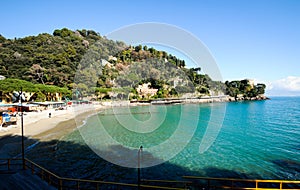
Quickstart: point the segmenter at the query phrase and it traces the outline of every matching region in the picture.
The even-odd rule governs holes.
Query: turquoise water
[[[67,171],[58,171],[73,177],[92,178],[123,181],[129,181],[136,178],[136,169],[118,166],[104,160],[108,160],[129,167],[136,167],[138,147],[142,144],[144,148],[142,154],[142,171],[143,178],[158,179],[178,179],[183,175],[194,175],[215,177],[255,178],[274,179],[300,179],[300,97],[275,97],[270,100],[203,104],[194,105],[190,104],[182,105],[133,107],[129,108],[117,108],[113,110],[107,110],[88,119],[86,124],[80,128],[80,132],[76,131],[67,136],[63,139],[64,143],[59,144],[58,159],[54,164],[63,164],[67,162],[69,171],[72,171],[72,175]],[[199,151],[201,143],[206,146],[205,152]],[[76,148],[71,148],[70,143],[76,144]],[[91,151],[92,148],[98,155]],[[202,140],[206,137],[206,142]]]
[[[227,170],[233,171],[242,176],[269,178],[300,179],[300,98],[272,98],[272,101],[240,102],[226,103],[226,113],[223,126],[215,142],[208,151],[201,155],[195,152],[189,155],[194,155],[190,162],[181,161],[188,155],[188,151],[193,151],[197,145],[197,141],[192,141],[191,146],[187,147],[177,158],[171,161],[177,164],[181,164],[193,170],[201,170],[204,168],[213,168],[226,171]],[[219,175],[212,174],[221,178],[223,174]]]

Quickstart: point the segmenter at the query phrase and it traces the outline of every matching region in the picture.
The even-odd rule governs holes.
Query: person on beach
[[[51,111],[49,114],[49,118],[51,118]]]

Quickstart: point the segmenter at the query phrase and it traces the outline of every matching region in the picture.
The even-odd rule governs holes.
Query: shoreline
[[[69,134],[75,130],[79,127],[85,124],[86,120],[90,117],[97,114],[102,111],[114,107],[119,107],[130,106],[128,107],[141,106],[158,105],[160,104],[142,103],[136,102],[131,104],[130,101],[113,101],[111,102],[104,102],[95,104],[85,105],[78,105],[70,107],[66,110],[60,110],[56,111],[52,110],[48,110],[43,112],[30,112],[24,115],[24,135],[27,139],[25,143],[26,148],[29,147],[38,141],[41,142],[45,142],[55,140],[61,140],[65,135]],[[18,125],[14,126],[11,126],[6,129],[0,131],[0,158],[16,156],[17,155],[12,155],[19,150],[20,152],[20,146],[21,142],[16,140],[10,140],[4,137],[21,137],[21,133],[20,116],[18,119]],[[198,104],[218,102],[232,102],[229,97],[222,97],[192,98],[181,99],[182,101],[178,104]],[[174,101],[174,104],[165,99],[162,103],[166,102],[168,103],[164,105],[172,105],[179,103],[173,99],[170,101]],[[50,111],[53,117],[49,118],[48,115]],[[252,101],[257,101],[255,100],[249,100]]]
[[[146,102],[144,101],[110,101],[98,103],[89,104],[85,105],[79,105],[68,107],[68,110],[60,110],[56,111],[52,109],[41,112],[24,112],[24,136],[31,138],[41,138],[44,134],[57,128],[64,123],[70,123],[74,120],[75,129],[79,122],[84,122],[80,125],[83,125],[86,119],[98,113],[102,110],[114,107],[125,107],[127,106],[132,107],[136,106],[163,105],[186,104],[201,104],[206,103],[229,102],[252,101],[270,100],[265,96],[261,96],[257,98],[253,99],[234,99],[234,97],[226,96],[215,96],[213,97],[191,98],[179,98],[165,99],[151,100]],[[18,116],[17,121],[18,124],[7,127],[0,128],[0,137],[11,135],[21,135],[21,116]],[[50,113],[53,115],[50,119],[48,115]],[[64,130],[59,131],[63,131],[68,128],[63,127]]]
[[[196,97],[176,98],[163,98],[159,99],[141,100],[131,100],[130,103],[131,106],[153,105],[163,105],[182,104],[200,104],[205,103],[224,102],[232,102],[251,101],[255,101],[270,100],[270,98],[263,95],[260,95],[256,97],[251,98],[237,97],[233,97],[226,95],[223,95],[219,96],[210,96]]]
[[[100,105],[84,106],[86,105],[80,106],[70,107],[66,110],[60,110],[56,111],[53,109],[41,112],[24,112],[23,118],[24,128],[24,136],[29,137],[34,137],[56,127],[59,123],[71,120],[73,120],[78,117],[81,117],[82,114],[85,114],[103,109],[104,107]],[[21,134],[21,116],[18,116],[17,121],[17,125],[9,125],[11,126],[1,128],[0,132],[0,136],[9,135],[16,135]],[[51,118],[47,115],[51,112]]]
[[[24,116],[24,127],[25,147],[25,151],[32,148],[40,142],[49,142],[53,140],[60,140],[66,135],[76,130],[78,126],[82,126],[88,118],[100,112],[105,109],[110,108],[107,106],[95,104],[91,105],[81,105],[73,107],[69,107],[68,110],[58,110],[60,111],[49,110],[44,113],[31,113]],[[11,126],[6,129],[0,131],[0,158],[7,158],[16,157],[20,156],[21,148],[21,127],[20,122],[21,118],[19,116],[18,121],[18,125],[14,126]],[[51,118],[44,117],[47,115],[48,117],[48,112],[53,113]],[[30,123],[30,119],[34,117],[34,118]]]

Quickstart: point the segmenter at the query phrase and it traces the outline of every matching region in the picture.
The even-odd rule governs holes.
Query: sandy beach
[[[40,112],[32,112],[24,113],[23,117],[24,135],[26,139],[25,146],[29,146],[36,142],[37,140],[41,142],[44,141],[59,140],[65,135],[75,130],[78,126],[82,125],[84,120],[90,115],[95,114],[101,110],[110,107],[109,105],[92,104],[90,105],[78,105],[69,107],[65,110],[59,110],[51,109]],[[3,127],[0,131],[0,158],[4,158],[13,157],[17,156],[20,152],[21,122],[21,116],[18,116],[17,121],[17,125],[11,125],[7,127]],[[49,113],[51,113],[51,118],[49,118]]]
[[[96,112],[104,108],[105,106],[93,104],[94,105],[80,105],[71,107],[71,106],[64,110],[59,110],[51,109],[40,112],[24,112],[23,119],[24,135],[28,137],[33,137],[44,132],[54,128],[61,122],[73,119],[78,116],[85,113]],[[7,127],[3,127],[0,131],[0,136],[9,135],[21,135],[21,117],[19,114],[17,117],[17,125],[11,125]],[[49,113],[51,113],[51,117],[49,117]]]
[[[54,140],[57,141],[61,139],[65,135],[70,133],[76,129],[76,127],[82,125],[84,120],[90,115],[95,114],[101,110],[110,107],[107,105],[93,104],[91,105],[78,105],[69,107],[65,110],[58,110],[52,109],[45,111],[24,113],[23,118],[25,142],[25,152],[30,149],[31,146],[41,142],[49,142]],[[0,129],[0,158],[12,158],[21,157],[21,117],[18,115],[17,121],[17,125],[13,125]],[[9,188],[7,189],[14,188],[18,189],[22,188],[26,189],[26,187],[32,189],[51,189],[53,188],[38,178],[36,179],[32,176],[20,173],[6,175],[2,173],[0,183],[0,187]],[[51,118],[49,118],[49,113],[51,113]],[[13,183],[13,181],[17,181],[19,183]]]

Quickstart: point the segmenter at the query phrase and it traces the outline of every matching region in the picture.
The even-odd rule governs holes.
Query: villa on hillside
[[[117,58],[113,56],[110,55],[108,59],[108,61],[113,61],[117,62]]]
[[[158,90],[158,89],[149,88],[150,84],[151,85],[150,81],[149,83],[145,83],[141,85],[138,85],[138,87],[136,89],[138,93],[139,97],[143,98],[146,97],[150,97],[156,95],[156,94]]]
[[[178,76],[176,77],[175,77],[169,80],[171,80],[171,83],[173,87],[174,88],[178,86],[183,85],[183,86],[188,84],[183,80],[183,79]]]
[[[100,62],[102,66],[107,66],[108,68],[112,68],[113,66],[113,64],[112,64],[106,60],[105,59],[101,59],[101,61]]]

